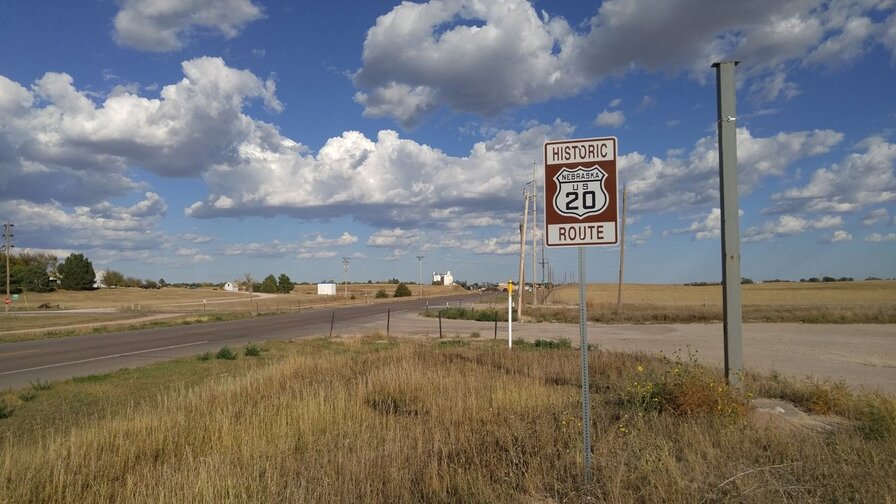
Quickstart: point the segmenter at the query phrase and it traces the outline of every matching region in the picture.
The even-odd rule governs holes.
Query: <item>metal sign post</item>
[[[585,263],[585,247],[613,245],[619,242],[617,230],[619,226],[617,170],[617,139],[613,137],[545,142],[544,147],[545,177],[544,203],[545,215],[545,247],[577,246],[578,250],[579,296],[579,319],[582,395],[583,455],[583,476],[586,485],[590,483],[592,462],[590,418],[590,390],[587,327],[587,301]]]
[[[513,284],[511,279],[508,283],[508,348],[512,348],[512,312],[513,288]]]
[[[726,379],[729,385],[740,389],[742,370],[742,319],[739,224],[737,173],[735,91],[734,69],[738,62],[733,60],[712,64],[717,73],[719,159],[721,214],[723,303],[724,313],[724,362]]]

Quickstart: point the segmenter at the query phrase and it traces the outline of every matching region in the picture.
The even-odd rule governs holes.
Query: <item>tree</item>
[[[244,286],[245,290],[251,294],[253,291],[254,285],[254,281],[253,277],[251,273],[244,273]]]
[[[104,276],[104,284],[108,287],[121,287],[125,285],[125,279],[124,275],[120,272],[115,270],[107,270]]]
[[[264,278],[258,289],[259,292],[268,293],[278,293],[278,286],[277,281],[273,275],[271,274]]]
[[[96,277],[91,261],[82,254],[77,254],[73,253],[67,258],[63,262],[58,268],[58,272],[61,277],[60,282],[60,287],[69,290],[88,290],[93,288]]]
[[[51,292],[55,289],[50,285],[50,280],[49,275],[44,267],[38,264],[31,264],[17,269],[12,269],[12,274],[15,278],[16,282],[22,289],[34,292]]]
[[[279,293],[288,294],[293,290],[294,284],[291,280],[289,276],[285,274],[281,274],[278,279],[277,284],[277,290]]]
[[[160,278],[158,282],[159,287],[162,288],[168,286],[168,283],[163,279],[165,278]]]
[[[410,289],[407,285],[403,283],[399,283],[396,289],[393,297],[408,297],[413,295]]]

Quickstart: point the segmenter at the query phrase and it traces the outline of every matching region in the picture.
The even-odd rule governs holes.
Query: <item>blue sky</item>
[[[0,219],[14,222],[17,248],[86,254],[98,269],[113,268],[130,276],[175,281],[222,281],[284,273],[301,282],[342,277],[342,257],[351,257],[349,280],[417,279],[420,254],[424,273],[449,270],[461,281],[502,281],[516,276],[523,188],[535,168],[540,176],[544,141],[609,135],[619,138],[619,180],[628,187],[626,279],[633,282],[717,281],[721,276],[714,60],[737,59],[737,117],[743,275],[754,279],[896,275],[896,4],[892,0],[794,1],[639,0],[602,2],[442,1],[411,3],[330,1],[305,3],[256,0],[112,0],[75,2],[3,2],[0,23]],[[588,281],[615,281],[618,265],[618,247],[588,248]],[[575,279],[575,251],[550,249],[547,258],[557,281]]]

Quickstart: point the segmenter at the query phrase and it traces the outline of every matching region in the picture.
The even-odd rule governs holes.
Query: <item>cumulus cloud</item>
[[[594,122],[596,125],[605,127],[614,128],[622,126],[625,122],[625,116],[623,112],[618,110],[612,111],[606,109],[598,114]]]
[[[628,186],[631,208],[636,211],[661,211],[678,210],[695,206],[707,206],[719,202],[717,136],[711,135],[699,139],[686,155],[679,151],[671,151],[666,158],[649,157],[637,152],[629,153],[619,157],[620,180]],[[740,195],[746,195],[756,188],[762,179],[771,176],[782,176],[790,165],[798,160],[826,153],[843,139],[843,134],[829,130],[783,132],[771,137],[754,137],[747,128],[737,128],[739,183]]]
[[[810,230],[825,229],[842,226],[844,223],[842,216],[823,216],[814,220],[792,215],[781,215],[776,220],[767,222],[759,226],[751,227],[744,231],[742,236],[744,242],[756,242],[774,239],[778,237],[794,235],[806,232]]]
[[[263,17],[262,8],[249,0],[196,0],[180,1],[158,0],[124,0],[121,10],[114,17],[114,38],[119,44],[145,51],[164,52],[182,49],[186,43],[184,39],[195,33],[197,29],[220,33],[227,38],[232,38],[238,35],[246,25]]]
[[[848,232],[844,230],[835,230],[832,234],[823,236],[819,239],[819,243],[828,244],[835,243],[852,241],[852,235]]]
[[[128,174],[130,167],[139,166],[162,176],[195,177],[217,164],[233,164],[240,147],[251,141],[261,148],[268,141],[286,143],[290,149],[302,150],[300,146],[280,137],[273,126],[252,119],[241,112],[246,100],[261,99],[272,110],[280,110],[273,81],[263,81],[247,71],[230,68],[219,58],[204,57],[182,62],[184,79],[161,89],[160,98],[152,99],[125,92],[109,96],[98,105],[84,92],[77,89],[70,75],[48,72],[28,89],[0,76],[0,169],[0,197],[22,197],[36,201],[56,201],[72,204],[88,204],[147,188],[145,184],[134,180]]]
[[[664,232],[664,235],[677,234],[693,234],[696,240],[702,240],[720,237],[721,223],[721,212],[720,208],[712,208],[710,212],[705,216],[696,220],[692,221],[688,227],[674,229]]]
[[[772,200],[778,202],[767,210],[766,213],[803,212],[853,212],[872,205],[896,201],[896,173],[893,168],[896,157],[896,144],[891,143],[880,137],[872,137],[861,142],[859,146],[864,152],[849,154],[839,163],[815,171],[806,185],[789,189],[772,195]]]
[[[701,81],[710,73],[707,62],[729,59],[743,60],[742,76],[750,81],[752,95],[761,101],[791,98],[800,91],[785,73],[796,64],[834,66],[854,61],[878,42],[896,53],[896,23],[892,15],[880,22],[872,11],[890,12],[894,4],[856,0],[840,2],[762,0],[733,4],[711,0],[609,0],[601,3],[594,16],[579,24],[538,12],[528,1],[476,2],[461,0],[434,0],[420,4],[405,2],[377,19],[364,41],[361,68],[355,73],[356,101],[364,107],[364,115],[375,117],[390,116],[409,127],[440,106],[489,116],[509,107],[577,94],[610,76],[621,76],[633,70],[688,72]]]
[[[98,245],[114,250],[153,250],[175,243],[172,238],[153,229],[167,212],[167,205],[159,195],[148,191],[142,200],[128,207],[117,206],[104,201],[91,206],[77,206],[69,210],[58,202],[40,203],[17,199],[0,201],[0,213],[16,223],[19,239],[31,246],[43,249],[61,248],[66,249],[92,249]]]
[[[885,234],[875,233],[871,233],[865,237],[864,241],[869,242],[879,242],[896,241],[896,233],[889,233]]]
[[[885,208],[879,208],[872,211],[868,214],[861,220],[861,224],[866,227],[871,226],[880,222],[887,222],[889,219],[889,211]]]

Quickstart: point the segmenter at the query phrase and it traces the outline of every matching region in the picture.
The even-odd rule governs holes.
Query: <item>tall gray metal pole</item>
[[[721,202],[722,266],[724,322],[724,362],[726,379],[729,385],[740,388],[742,375],[742,328],[740,250],[737,171],[736,131],[735,67],[739,61],[723,61],[711,65],[716,68],[717,80],[720,195]]]
[[[587,325],[587,302],[585,272],[585,248],[580,246],[578,250],[579,292],[579,322],[582,390],[582,410],[584,481],[587,486],[591,480],[591,468],[592,462],[590,423],[590,394],[588,358]]]

